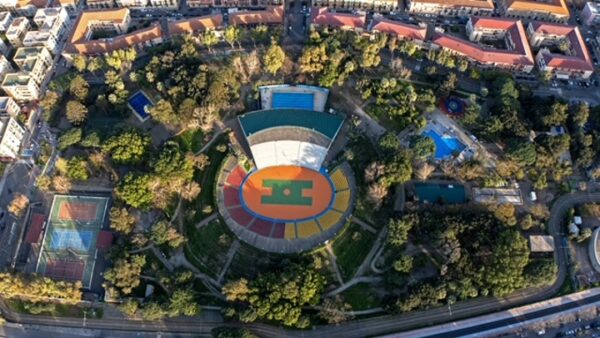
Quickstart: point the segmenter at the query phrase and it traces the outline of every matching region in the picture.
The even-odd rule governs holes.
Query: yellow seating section
[[[344,212],[349,208],[350,202],[350,190],[344,190],[346,191],[337,192],[335,195],[335,199],[334,203],[333,208],[339,211]]]
[[[343,215],[339,212],[334,210],[330,210],[318,219],[319,224],[320,224],[324,231],[332,227],[338,223],[341,219]]]
[[[318,225],[315,220],[310,220],[305,222],[299,223],[297,223],[297,234],[298,238],[307,238],[317,234],[321,232],[321,231]]]
[[[336,168],[330,176],[334,184],[335,189],[336,191],[348,189],[349,187],[349,183],[342,170]]]
[[[284,238],[287,239],[295,239],[296,237],[296,229],[295,223],[286,223],[285,226]]]

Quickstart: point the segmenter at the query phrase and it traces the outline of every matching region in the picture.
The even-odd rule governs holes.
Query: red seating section
[[[223,190],[224,192],[224,203],[226,207],[228,207],[237,206],[241,204],[238,189],[230,187],[231,186],[224,186]]]
[[[237,188],[240,186],[243,180],[247,174],[246,173],[244,169],[239,166],[238,166],[233,170],[232,170],[228,177],[226,182],[230,185]]]
[[[266,237],[270,236],[273,223],[269,221],[261,220],[263,219],[256,218],[249,229],[254,232],[258,234]]]

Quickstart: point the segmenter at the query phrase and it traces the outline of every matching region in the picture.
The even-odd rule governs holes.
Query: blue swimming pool
[[[149,98],[141,91],[139,91],[128,99],[128,104],[134,111],[142,121],[144,121],[149,118],[149,110],[153,105]]]
[[[297,109],[301,109],[314,110],[314,97],[313,93],[292,93],[274,92],[272,95],[272,103],[271,105],[273,109],[284,108]]]
[[[456,152],[460,152],[466,147],[455,137],[447,137],[441,136],[431,129],[423,133],[423,134],[432,138],[434,142],[436,147],[435,152],[435,160],[443,159],[452,154]]]
[[[425,183],[415,183],[415,192],[420,201],[425,201],[433,204],[440,202],[452,204],[461,204],[466,202],[466,194],[464,186],[459,184],[447,184]]]

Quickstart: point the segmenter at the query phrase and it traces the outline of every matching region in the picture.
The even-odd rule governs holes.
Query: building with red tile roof
[[[159,23],[155,24],[147,28],[124,34],[128,30],[131,19],[129,9],[123,8],[124,9],[102,10],[90,10],[81,12],[77,19],[67,40],[63,53],[68,58],[75,54],[92,55],[102,54],[111,52],[115,50],[134,47],[135,48],[157,44],[163,42],[163,32]],[[114,38],[91,39],[95,31],[111,32],[117,34]]]
[[[540,49],[536,57],[536,62],[540,70],[550,72],[559,78],[576,78],[589,79],[593,73],[594,67],[588,50],[582,35],[578,27],[558,24],[552,24],[537,22],[533,22],[528,25],[527,32],[531,46]],[[559,45],[567,46],[567,50],[559,52],[553,52],[548,47],[554,47],[553,50],[557,50]]]
[[[383,12],[398,11],[399,9],[398,5],[399,1],[397,0],[358,0],[350,1],[328,0],[313,0],[312,5],[316,7],[343,8],[350,9],[365,10],[369,9],[378,12]]]
[[[214,15],[209,15],[187,19],[177,21],[169,22],[168,25],[169,34],[172,36],[174,35],[189,34],[193,34],[204,31],[217,29],[223,26],[223,18],[221,14]]]
[[[443,15],[457,15],[461,16],[470,15],[490,15],[495,9],[493,0],[407,0],[407,10],[412,13]]]
[[[467,41],[463,39],[450,35],[441,33],[435,33],[431,41],[434,44],[444,49],[465,57],[482,65],[501,68],[529,73],[533,69],[534,63],[534,58],[528,43],[524,28],[520,20],[472,17],[467,24],[467,32],[471,41]],[[483,38],[503,39],[506,44],[506,49],[497,49],[477,43]]]
[[[374,16],[370,31],[374,33],[383,33],[397,37],[398,39],[407,40],[416,40],[421,41],[425,40],[427,33],[427,26],[417,26],[383,18],[382,16]]]
[[[283,24],[284,16],[284,6],[278,6],[276,7],[269,7],[265,10],[253,11],[241,11],[233,13],[229,15],[229,24],[238,26],[241,25],[247,26],[262,25],[278,25]]]
[[[325,7],[321,8],[313,7],[311,10],[311,24],[316,27],[333,27],[350,30],[361,31],[365,28],[366,20],[366,14],[364,13],[358,14],[335,12],[330,11],[330,9]]]
[[[507,17],[521,18],[531,20],[544,20],[554,22],[566,22],[570,16],[569,10],[565,0],[548,0],[544,1],[532,0],[499,0],[499,8],[503,15]]]

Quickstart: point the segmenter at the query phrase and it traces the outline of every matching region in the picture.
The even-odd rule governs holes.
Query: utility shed
[[[531,252],[553,252],[555,247],[553,237],[548,235],[530,235],[529,238]]]

